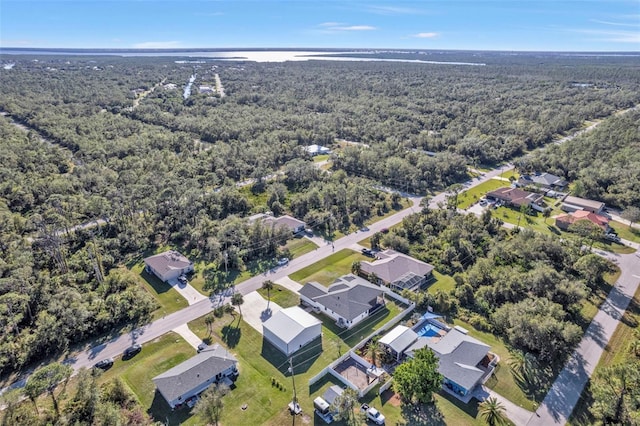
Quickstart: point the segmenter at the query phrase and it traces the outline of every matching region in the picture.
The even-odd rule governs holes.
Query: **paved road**
[[[580,396],[583,389],[593,372],[607,344],[617,327],[624,313],[640,284],[640,258],[638,253],[621,255],[604,252],[599,252],[618,264],[622,272],[621,276],[589,326],[582,340],[558,377],[536,413],[526,425],[535,426],[564,425],[571,414]]]

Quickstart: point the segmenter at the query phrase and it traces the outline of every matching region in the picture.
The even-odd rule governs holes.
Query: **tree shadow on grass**
[[[225,344],[230,348],[236,347],[240,340],[241,336],[241,329],[238,327],[234,327],[232,323],[222,327],[221,332],[222,339]]]
[[[404,423],[398,423],[398,425],[415,426],[445,426],[446,424],[444,416],[435,403],[431,403],[427,404],[421,404],[416,406],[409,404],[403,404],[401,410]]]

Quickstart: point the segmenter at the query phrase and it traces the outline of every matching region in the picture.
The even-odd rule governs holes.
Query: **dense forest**
[[[609,205],[625,209],[632,206],[640,207],[640,133],[638,127],[640,120],[640,110],[631,113],[614,117],[606,121],[592,132],[579,136],[564,144],[552,146],[544,150],[537,151],[520,162],[522,169],[540,170],[548,170],[575,183],[572,189],[576,195],[603,201]]]
[[[65,350],[70,345],[128,323],[146,322],[155,305],[122,265],[149,249],[167,245],[177,247],[196,259],[240,269],[250,260],[275,257],[285,236],[244,218],[258,212],[291,213],[321,232],[346,231],[398,206],[399,198],[377,190],[379,184],[421,193],[440,190],[468,178],[467,166],[489,165],[512,159],[551,141],[554,135],[575,129],[587,121],[639,103],[639,77],[632,58],[588,59],[568,56],[488,56],[478,66],[377,62],[341,62],[321,61],[274,63],[203,61],[192,63],[165,58],[14,56],[15,67],[0,72],[0,194],[0,374],[20,369],[43,356]],[[406,247],[447,273],[459,273],[459,305],[494,325],[501,316],[527,309],[521,303],[532,298],[545,299],[531,315],[547,315],[558,323],[569,321],[586,290],[579,291],[578,255],[540,251],[557,267],[571,266],[570,272],[540,278],[540,289],[520,289],[513,282],[510,295],[498,294],[492,286],[499,277],[473,278],[485,262],[499,262],[508,250],[490,242],[501,234],[492,219],[461,237],[440,220],[425,216],[412,228],[386,236],[388,246]],[[331,172],[319,168],[301,147],[311,144],[327,145],[333,149]],[[500,268],[523,267],[519,274],[535,274],[523,259],[503,258]],[[226,93],[200,93],[198,85],[213,85],[218,73]],[[103,217],[105,226],[66,232],[74,226]],[[182,90],[191,76],[196,76],[192,93],[186,100]],[[567,285],[550,291],[543,283],[556,278]],[[508,336],[520,325],[503,323],[501,333]],[[512,337],[514,344],[527,348],[530,337]],[[599,191],[583,182],[586,196]],[[575,333],[557,338],[570,345]],[[553,250],[558,243],[543,241],[538,244]],[[448,245],[431,244],[447,235]],[[553,356],[559,349],[552,349],[539,356]],[[619,203],[637,203],[637,198],[626,198]],[[450,218],[455,223],[474,220]]]

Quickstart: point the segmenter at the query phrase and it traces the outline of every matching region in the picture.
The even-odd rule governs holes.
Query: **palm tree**
[[[262,288],[266,290],[267,292],[268,300],[267,311],[269,310],[270,300],[270,291],[274,288],[274,284],[271,280],[267,280],[262,283]]]
[[[379,343],[380,336],[374,336],[369,342],[366,348],[365,356],[371,360],[371,364],[377,366],[378,361],[380,360],[383,354],[383,349]]]
[[[361,265],[360,261],[354,261],[351,266],[351,272],[355,275],[359,275],[361,271]]]
[[[494,397],[490,397],[478,405],[478,411],[483,420],[490,426],[495,426],[502,425],[506,424],[508,419],[505,414],[505,406]]]
[[[235,292],[231,298],[231,303],[233,306],[237,306],[241,317],[242,317],[241,305],[244,303],[243,297],[241,293],[240,293]]]
[[[211,335],[212,331],[212,325],[214,322],[214,316],[210,314],[206,315],[204,320],[207,327],[208,332],[209,336]]]

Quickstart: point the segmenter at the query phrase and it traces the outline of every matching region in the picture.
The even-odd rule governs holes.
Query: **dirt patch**
[[[305,424],[310,424],[312,420],[311,416],[307,415],[308,414],[303,414],[301,417],[302,423]]]
[[[392,406],[396,407],[400,407],[402,403],[400,398],[399,395],[391,390],[387,390],[381,394],[381,399]]]

